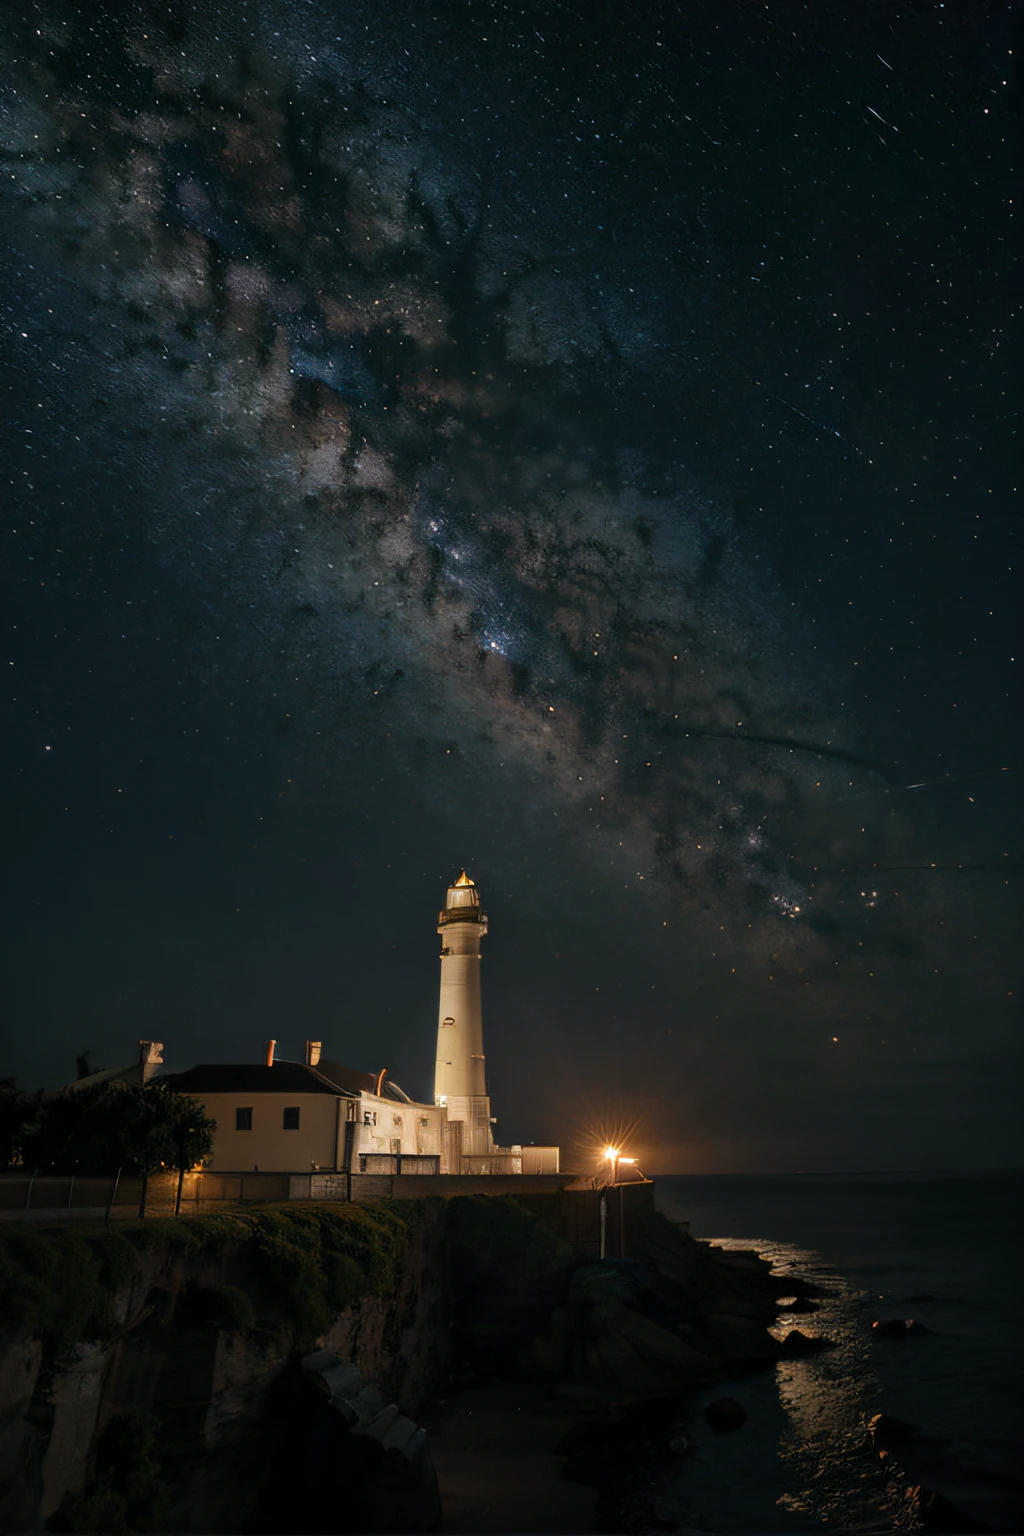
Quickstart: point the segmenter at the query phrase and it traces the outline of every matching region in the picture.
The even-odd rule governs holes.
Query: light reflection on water
[[[718,1383],[693,1400],[687,1428],[695,1449],[670,1475],[671,1490],[685,1501],[684,1525],[720,1532],[827,1529],[875,1534],[917,1528],[919,1523],[907,1496],[907,1479],[895,1464],[882,1462],[869,1446],[866,1434],[867,1405],[878,1398],[881,1387],[872,1366],[863,1293],[855,1289],[814,1251],[760,1239],[711,1239],[724,1249],[754,1249],[772,1264],[774,1273],[810,1280],[825,1291],[812,1312],[789,1311],[769,1330],[782,1341],[791,1329],[833,1340],[834,1348],[806,1357],[780,1361],[774,1371]],[[721,1395],[734,1395],[749,1409],[749,1421],[729,1442],[705,1429],[702,1410],[708,1400]],[[771,1440],[754,1455],[753,1438]],[[737,1484],[738,1454],[747,1475]]]

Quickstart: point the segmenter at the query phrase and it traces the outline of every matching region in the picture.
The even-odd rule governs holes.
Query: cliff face
[[[154,1529],[233,1532],[252,1528],[268,1483],[278,1469],[281,1426],[315,1418],[308,1390],[297,1374],[296,1357],[317,1344],[362,1370],[405,1412],[415,1414],[448,1373],[450,1336],[443,1203],[418,1201],[403,1217],[394,1209],[287,1209],[182,1222],[158,1221],[95,1236],[70,1229],[5,1231],[0,1256],[6,1326],[0,1341],[0,1526],[4,1531]]]
[[[774,1317],[777,1286],[760,1261],[710,1250],[647,1209],[630,1234],[631,1258],[591,1263],[564,1237],[565,1201],[481,1196],[352,1206],[295,1204],[185,1220],[151,1220],[107,1232],[99,1228],[0,1228],[0,1529],[8,1531],[330,1531],[428,1528],[437,1493],[413,1478],[402,1524],[378,1524],[368,1488],[386,1483],[379,1457],[392,1451],[386,1428],[415,1419],[451,1376],[453,1364],[479,1377],[564,1385],[581,1399],[622,1406],[665,1397],[706,1381],[724,1366],[772,1360],[776,1347],[764,1327]],[[350,1383],[325,1396],[314,1377]],[[322,1366],[313,1374],[300,1363],[315,1350]]]

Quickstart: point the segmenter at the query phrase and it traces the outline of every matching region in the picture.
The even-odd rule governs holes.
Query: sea
[[[830,1339],[833,1347],[715,1387],[692,1401],[680,1429],[686,1451],[660,1472],[661,1524],[724,1532],[827,1530],[871,1533],[922,1528],[920,1487],[939,1493],[962,1515],[962,1528],[1020,1532],[1024,1507],[1024,1391],[1024,1172],[970,1171],[769,1176],[662,1176],[656,1181],[656,1205],[672,1220],[689,1222],[690,1234],[731,1248],[756,1250],[779,1272],[810,1278],[823,1292],[815,1311],[786,1317],[773,1331],[781,1338],[792,1328]],[[735,1395],[749,1412],[746,1426],[730,1435],[713,1435],[703,1417],[704,1398]],[[871,1445],[865,1426],[875,1413],[889,1414],[917,1428],[902,1447],[883,1459]],[[870,1326],[875,1319],[912,1319],[924,1326],[897,1338],[879,1337]],[[957,1514],[932,1514],[932,1528],[961,1529]]]

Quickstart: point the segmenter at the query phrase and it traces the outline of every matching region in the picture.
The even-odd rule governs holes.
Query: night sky
[[[102,1065],[131,1060],[140,1036],[163,1040],[168,1066],[259,1059],[270,1035],[288,1057],[317,1037],[328,1054],[431,1098],[438,971],[437,908],[464,863],[484,894],[484,1043],[501,1140],[587,1141],[615,1119],[640,1120],[628,1141],[649,1170],[712,1171],[993,1166],[1013,1163],[1021,853],[1014,425],[1020,306],[1013,205],[1019,12],[979,0],[813,4],[720,0],[661,5],[306,0],[153,5],[8,5],[3,34],[2,389],[5,908],[3,1069],[31,1088],[67,1081],[84,1048]]]

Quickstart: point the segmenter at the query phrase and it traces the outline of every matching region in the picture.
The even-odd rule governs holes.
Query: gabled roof
[[[279,1061],[272,1065],[241,1063],[218,1063],[198,1065],[184,1072],[166,1076],[162,1080],[177,1091],[200,1096],[205,1093],[255,1094],[260,1093],[286,1093],[290,1095],[316,1093],[331,1094],[342,1097],[352,1097],[354,1092],[331,1081],[318,1070],[297,1062]],[[370,1074],[352,1074],[362,1077]]]

